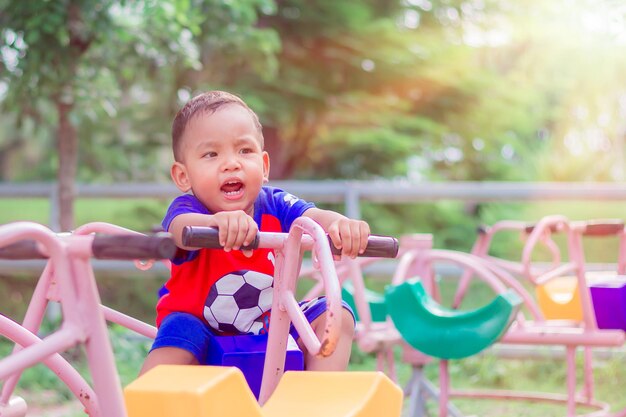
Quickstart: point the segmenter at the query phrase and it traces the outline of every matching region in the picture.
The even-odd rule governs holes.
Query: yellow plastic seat
[[[545,318],[551,320],[571,320],[579,322],[583,320],[583,315],[577,278],[574,276],[566,276],[564,277],[558,277],[536,287],[535,290],[538,304]]]
[[[402,390],[381,372],[307,372],[286,372],[282,378],[276,390],[266,404],[262,407],[263,415],[269,417],[301,417],[340,416],[361,417],[400,416],[401,412],[403,395]]]
[[[543,284],[537,286],[535,290],[537,302],[545,318],[549,320],[572,320],[578,322],[583,321],[583,313],[578,284],[577,276],[563,276],[554,278]],[[587,285],[608,279],[616,275],[616,272],[610,271],[595,271],[586,273]]]
[[[125,388],[124,394],[129,417],[207,417],[211,416],[232,417],[339,417],[347,416],[354,417],[401,416],[403,391],[381,372],[286,372],[272,396],[263,407],[259,406],[239,369],[230,367],[161,365],[144,374]]]
[[[211,417],[215,416],[226,417],[251,417],[262,416],[260,407],[251,392],[241,371],[234,367],[161,365],[150,370],[127,386],[124,390],[124,394],[128,417]]]

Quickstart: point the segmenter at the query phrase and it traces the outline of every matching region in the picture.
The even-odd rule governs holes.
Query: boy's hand
[[[254,219],[243,211],[238,210],[236,211],[225,211],[219,212],[211,216],[211,222],[210,226],[217,227],[219,231],[219,241],[226,252],[233,250],[239,250],[242,246],[246,246],[252,243],[258,232],[258,227]],[[252,254],[252,250],[243,250],[245,256],[250,257]]]
[[[342,255],[348,256],[354,258],[358,255],[363,253],[367,245],[370,229],[368,224],[364,221],[351,219],[343,217],[332,222],[328,228],[328,233],[335,247],[341,250]]]

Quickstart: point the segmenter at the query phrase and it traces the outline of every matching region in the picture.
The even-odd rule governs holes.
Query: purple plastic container
[[[234,366],[238,368],[242,371],[251,390],[257,399],[259,397],[268,337],[267,335],[241,335],[237,336],[214,336],[210,340],[207,365],[230,366]],[[285,370],[295,371],[304,369],[304,359],[302,351],[299,349],[294,339],[289,334],[285,363]]]
[[[621,329],[626,331],[626,277],[619,276],[606,281],[595,283],[590,285],[590,289],[597,322],[598,328],[603,329]]]

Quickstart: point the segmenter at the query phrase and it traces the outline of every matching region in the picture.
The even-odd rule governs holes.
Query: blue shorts
[[[208,355],[208,349],[210,338],[220,334],[211,329],[205,321],[189,313],[175,312],[166,316],[161,323],[151,349],[152,350],[164,347],[176,347],[187,351],[193,354],[200,364],[206,364]],[[313,321],[326,311],[326,297],[319,297],[309,301],[301,302],[300,306],[305,316],[309,323]],[[292,323],[291,323],[289,333],[297,342],[299,335]],[[342,300],[342,307],[351,314],[353,321],[355,321],[354,313],[347,303]]]

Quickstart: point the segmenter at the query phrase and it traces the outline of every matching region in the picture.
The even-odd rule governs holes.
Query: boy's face
[[[269,155],[261,149],[259,133],[248,110],[237,104],[228,104],[212,114],[201,113],[191,119],[182,136],[181,149],[182,160],[174,163],[171,170],[172,178],[181,191],[186,192],[190,190],[211,212],[242,210],[252,216],[255,201],[264,182],[268,181],[269,169]]]

